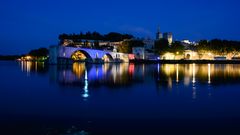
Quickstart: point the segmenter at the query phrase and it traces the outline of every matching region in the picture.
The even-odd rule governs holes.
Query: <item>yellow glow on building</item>
[[[74,53],[71,57],[72,59],[77,61],[80,60],[85,60],[87,58],[82,52],[78,51]]]
[[[162,59],[167,60],[174,60],[175,59],[175,55],[172,53],[164,53],[166,54],[162,55]]]
[[[27,56],[25,57],[27,60],[31,60],[33,58],[31,56]]]
[[[104,55],[102,59],[104,62],[110,62],[110,58],[106,55]]]

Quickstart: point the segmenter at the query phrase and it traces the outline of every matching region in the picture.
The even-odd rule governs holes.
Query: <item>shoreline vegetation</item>
[[[4,60],[13,61],[18,59],[22,57],[19,55],[0,55],[0,60]]]

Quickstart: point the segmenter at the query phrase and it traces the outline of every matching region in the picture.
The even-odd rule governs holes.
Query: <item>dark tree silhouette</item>
[[[63,43],[65,39],[71,40],[75,43],[77,44],[78,43],[83,41],[81,40],[98,40],[115,42],[122,41],[125,39],[131,39],[135,37],[129,34],[123,34],[115,32],[111,32],[105,35],[101,35],[101,34],[95,31],[93,32],[88,31],[84,35],[81,31],[80,34],[66,34],[64,33],[59,35],[60,44],[62,44]]]
[[[170,52],[174,53],[178,52],[179,54],[183,54],[183,53],[185,49],[185,48],[182,44],[181,42],[177,41],[175,41],[175,43],[174,41],[170,47]]]
[[[216,39],[212,39],[214,40],[206,41],[208,40],[203,40],[199,41],[199,45],[196,46],[196,49],[199,53],[210,52],[220,55],[225,55],[229,53],[233,53],[233,55],[240,52],[240,42],[238,41],[232,41]]]
[[[144,43],[140,40],[125,40],[127,41],[123,41],[122,45],[119,45],[118,47],[118,51],[124,53],[132,53],[132,48],[135,47],[144,47]]]
[[[44,48],[40,48],[38,49],[32,50],[28,53],[30,56],[39,57],[44,57],[48,56],[48,52],[49,54],[48,49]]]
[[[169,40],[164,39],[160,39],[160,40],[155,41],[154,47],[155,53],[163,55],[161,54],[163,54],[170,51],[170,47],[168,41]]]

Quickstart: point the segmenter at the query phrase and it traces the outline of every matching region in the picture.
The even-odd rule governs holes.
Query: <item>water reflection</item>
[[[83,88],[84,92],[82,96],[84,97],[82,98],[88,98],[89,97],[88,90],[88,79],[87,70],[85,70],[85,77],[84,90]]]
[[[185,86],[189,86],[192,82],[192,84],[199,83],[218,84],[224,81],[226,83],[233,83],[239,80],[240,78],[240,65],[236,64],[163,64],[162,66],[161,64],[160,73],[158,70],[158,78],[162,78],[162,80],[176,82],[183,82]],[[168,82],[168,84],[173,84],[170,82]]]
[[[31,72],[46,73],[47,73],[48,69],[48,65],[47,67],[44,62],[38,62],[24,61],[20,61],[19,64],[21,67],[21,69],[22,71],[27,73],[27,75],[30,75]]]
[[[198,84],[205,84],[209,86],[215,85],[220,85],[228,83],[232,84],[235,83],[239,83],[240,79],[240,64],[154,64],[150,65],[140,64],[125,63],[115,64],[106,63],[106,64],[87,65],[84,63],[75,63],[72,65],[53,65],[49,67],[50,80],[57,82],[62,86],[81,86],[84,90],[84,97],[88,97],[88,89],[92,87],[96,88],[104,86],[105,87],[119,88],[120,87],[129,87],[135,84],[140,84],[147,81],[154,82],[157,84],[157,87],[162,87],[170,89],[176,85],[182,84],[187,87],[191,86],[195,92]],[[20,62],[21,69],[29,75],[32,72],[48,72],[48,67],[44,63],[30,62]]]
[[[208,82],[210,85],[211,81],[211,64],[208,64]]]
[[[192,125],[195,127],[201,127],[206,123],[211,123],[204,128],[208,129],[215,125],[214,130],[217,130],[225,124],[238,127],[231,120],[238,121],[240,109],[237,105],[239,102],[239,91],[234,89],[238,89],[240,80],[240,64],[158,64],[134,64],[130,63],[90,65],[83,63],[75,63],[71,65],[50,65],[48,66],[37,63],[24,62],[26,63],[19,63],[19,70],[22,69],[26,75],[36,73],[47,72],[49,76],[39,77],[33,76],[33,81],[29,82],[29,77],[23,81],[16,81],[16,85],[12,87],[12,79],[6,85],[3,80],[3,84],[2,98],[4,102],[2,110],[9,114],[9,112],[16,112],[20,118],[24,114],[31,114],[29,124],[31,128],[33,116],[38,116],[36,119],[42,120],[45,116],[46,124],[56,120],[56,124],[64,125],[68,122],[75,127],[73,119],[80,123],[78,127],[82,130],[91,132],[97,129],[102,129],[108,131],[109,127],[119,122],[120,130],[113,130],[114,132],[123,131],[129,127],[136,126],[133,130],[137,131],[143,127],[149,126],[154,127],[154,130],[159,131],[159,127],[163,126],[167,131],[171,127],[180,129]],[[49,78],[51,85],[46,81],[42,83],[45,86],[35,87],[40,82]],[[11,70],[4,70],[12,66],[5,66],[2,71],[9,71],[5,74],[11,74]],[[19,87],[23,87],[23,91],[16,90],[14,93],[11,89]],[[226,123],[224,120],[218,125],[222,118],[230,118]],[[124,128],[122,128],[123,123],[130,123]],[[18,72],[22,78],[24,73]],[[8,117],[15,121],[16,117]],[[7,89],[4,92],[4,84]],[[186,120],[190,120],[185,123],[182,121]],[[13,101],[12,105],[8,100]],[[147,128],[147,135],[150,130]],[[207,99],[212,96],[215,98]],[[180,128],[179,124],[184,125]],[[3,115],[3,117],[12,115]],[[70,121],[65,122],[65,119]],[[24,125],[24,128],[29,127]],[[29,83],[31,85],[24,85]],[[118,120],[123,119],[123,121]]]
[[[84,63],[75,63],[71,66],[61,66],[57,68],[53,66],[53,67],[50,68],[55,68],[56,71],[57,69],[57,76],[54,73],[53,75],[57,77],[52,77],[51,78],[56,78],[61,85],[83,86],[88,87],[88,85],[96,87],[104,86],[117,88],[118,87],[122,87],[131,85],[131,84],[143,81],[143,75],[144,77],[143,70],[138,65],[137,69],[134,64],[123,63],[119,64],[113,64],[87,65]]]

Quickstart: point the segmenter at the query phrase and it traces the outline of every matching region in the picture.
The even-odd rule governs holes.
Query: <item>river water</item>
[[[0,86],[0,134],[37,135],[53,135],[57,134],[61,135],[112,134],[180,134],[240,134],[240,64],[131,64],[127,63],[115,64],[100,64],[93,65],[82,63],[75,63],[72,65],[47,65],[43,63],[29,62],[16,62],[0,61],[0,73],[1,77]]]

